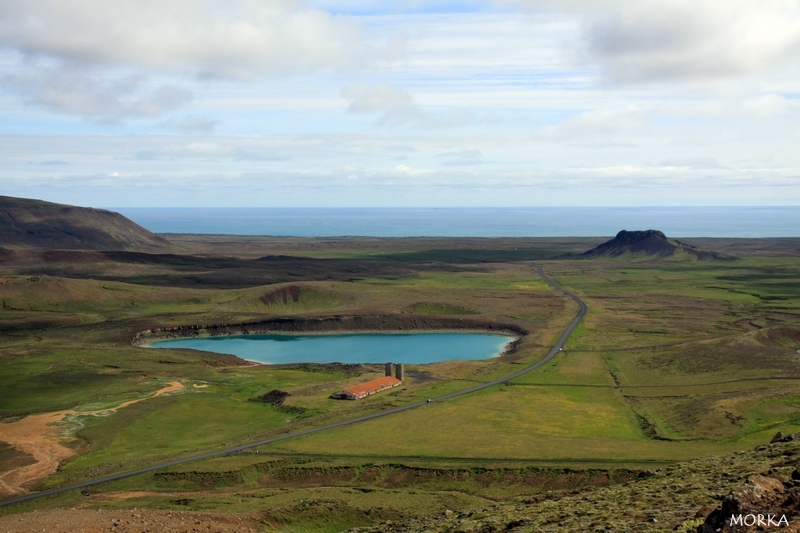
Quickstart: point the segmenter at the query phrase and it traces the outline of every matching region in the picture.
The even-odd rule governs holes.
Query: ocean
[[[631,230],[657,229],[672,237],[800,237],[800,206],[784,207],[524,207],[502,208],[109,208],[122,214],[151,231],[159,233],[227,234],[320,237],[343,236],[407,237],[417,236],[440,237],[535,237],[612,236],[622,229]]]

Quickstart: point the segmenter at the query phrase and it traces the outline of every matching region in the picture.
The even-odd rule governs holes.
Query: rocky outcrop
[[[800,524],[793,524],[800,514],[800,471],[795,470],[791,480],[782,481],[776,478],[762,475],[753,475],[741,486],[731,491],[723,500],[720,506],[712,511],[698,528],[696,533],[726,533],[763,531],[771,529],[779,529],[786,532],[800,530]]]
[[[723,499],[720,505],[707,512],[707,508],[699,510],[697,515],[706,519],[697,529],[697,533],[732,533],[762,531],[776,529],[786,532],[800,531],[800,523],[795,523],[800,515],[800,470],[795,468],[789,477],[783,479],[771,473],[751,475],[744,484],[731,490]],[[778,433],[771,439],[770,446],[759,447],[760,452],[769,452],[772,446],[795,441],[798,435]],[[778,463],[782,466],[793,464],[791,460]],[[794,457],[796,453],[792,453],[788,456]]]
[[[622,230],[614,238],[583,253],[582,257],[591,258],[646,257],[660,258],[673,257],[680,255],[698,260],[725,259],[734,259],[734,257],[708,251],[701,250],[675,239],[669,238],[661,231],[651,229],[643,231],[632,231]]]

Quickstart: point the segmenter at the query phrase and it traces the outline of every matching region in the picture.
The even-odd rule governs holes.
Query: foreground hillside
[[[58,249],[83,249],[129,251],[150,251],[165,250],[170,246],[168,241],[152,233],[117,213],[105,210],[72,206],[37,200],[0,196],[0,245]]]
[[[618,533],[660,531],[694,532],[797,531],[799,526],[800,478],[800,435],[788,435],[770,444],[746,451],[694,460],[642,473],[634,480],[622,484],[520,497],[507,502],[468,508],[451,507],[431,516],[398,520],[383,507],[377,507],[361,514],[380,520],[373,526],[352,529],[350,533],[490,533],[508,531],[519,533],[534,532],[575,533],[611,531]],[[280,521],[281,515],[305,514],[305,518],[323,518],[326,513],[356,512],[337,499],[305,500],[298,506],[285,506],[276,510],[238,513],[113,508],[114,500],[108,499],[96,503],[86,497],[84,502],[75,500],[67,507],[0,516],[0,530],[10,533],[41,531],[111,531],[122,533],[212,531],[222,532],[289,531],[315,531],[309,528],[296,529]],[[774,517],[772,524],[780,522],[781,528],[728,527],[732,515],[750,523],[757,514]],[[403,499],[397,490],[392,497]],[[320,524],[318,530],[332,530]]]
[[[437,516],[350,530],[354,533],[408,533],[424,531],[430,533],[485,533],[512,531],[519,533],[612,531],[618,533],[652,531],[707,532],[760,531],[773,529],[786,532],[800,530],[800,446],[799,435],[779,436],[773,443],[752,450],[698,459],[652,471],[642,472],[638,480],[623,484],[556,495],[552,494],[519,498],[514,501],[461,512],[449,510]],[[770,525],[759,527],[730,527],[731,515],[735,522],[741,514],[743,524],[751,525],[759,514],[774,517]],[[780,529],[773,525],[780,522]]]

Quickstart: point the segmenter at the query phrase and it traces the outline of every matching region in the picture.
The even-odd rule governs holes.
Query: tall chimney
[[[395,376],[398,380],[402,381],[404,377],[404,364],[402,363],[397,363],[395,366]]]
[[[385,376],[392,376],[393,373],[392,368],[392,364],[391,362],[387,362],[386,364],[385,362]]]

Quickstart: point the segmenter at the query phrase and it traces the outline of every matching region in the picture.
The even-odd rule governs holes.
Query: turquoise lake
[[[410,364],[423,364],[449,360],[471,360],[488,359],[499,355],[513,338],[508,336],[468,333],[415,333],[411,334],[343,334],[321,335],[250,335],[176,339],[152,342],[149,346],[153,348],[186,348],[235,355],[243,359],[270,364],[305,363],[381,363],[390,362]]]

